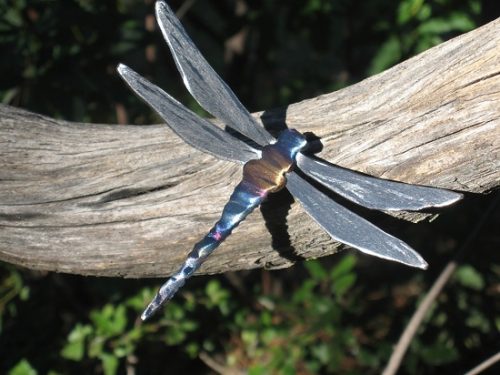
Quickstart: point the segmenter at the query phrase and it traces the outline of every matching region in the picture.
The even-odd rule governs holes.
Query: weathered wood
[[[30,268],[84,274],[135,277],[164,276],[175,270],[191,247],[214,223],[241,174],[241,166],[216,160],[185,145],[166,126],[123,126],[70,123],[51,119],[8,106],[0,106],[0,259]],[[500,178],[500,19],[474,31],[442,44],[387,71],[343,90],[291,105],[286,110],[287,125],[320,136],[324,147],[319,156],[333,163],[385,178],[478,193],[486,192],[498,186]],[[263,213],[257,210],[247,220],[206,263],[200,272],[209,273],[264,266],[283,267],[293,263],[293,255],[306,258],[323,256],[335,252],[338,246],[295,204],[290,207],[270,204]],[[266,112],[265,121],[271,128],[284,120],[283,111]],[[281,245],[272,239],[277,230],[289,235]]]

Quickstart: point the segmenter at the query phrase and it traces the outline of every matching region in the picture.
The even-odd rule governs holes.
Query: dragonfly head
[[[307,142],[306,138],[301,133],[294,129],[286,129],[279,134],[277,141],[275,145],[283,152],[287,154],[290,158],[295,161],[297,154],[306,146]]]

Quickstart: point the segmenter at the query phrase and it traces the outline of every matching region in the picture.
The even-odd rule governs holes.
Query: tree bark
[[[72,123],[52,119],[9,106],[0,106],[0,260],[35,269],[91,275],[135,277],[165,276],[176,270],[190,249],[212,226],[241,175],[241,166],[217,160],[184,144],[165,125],[127,126]],[[384,72],[345,89],[291,105],[285,109],[256,114],[272,132],[283,125],[313,134],[321,139],[323,149],[317,156],[341,166],[384,178],[475,193],[484,193],[498,187],[500,178],[500,18],[487,25],[435,47]],[[277,193],[261,210],[255,211],[206,262],[199,273],[211,273],[259,267],[286,267],[297,259],[318,257],[334,253],[338,247],[301,209],[299,205],[288,202],[286,195]],[[421,215],[405,216],[416,221]]]

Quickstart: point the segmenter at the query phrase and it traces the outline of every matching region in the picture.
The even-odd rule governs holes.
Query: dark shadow
[[[272,239],[272,247],[284,258],[290,261],[295,262],[305,260],[305,258],[297,254],[291,243],[287,222],[287,217],[292,205],[294,201],[293,196],[285,188],[277,192],[269,195],[267,199],[261,204],[260,208],[265,224],[271,235]],[[287,128],[285,121],[286,117],[286,107],[268,112],[264,112],[261,119],[265,128],[275,137],[283,130]]]
[[[292,205],[294,201],[293,197],[286,188],[270,195],[261,205],[260,209],[265,222],[266,227],[269,231],[272,237],[272,246],[280,255],[282,257],[290,261],[295,262],[306,259],[302,256],[298,255],[291,243],[287,222],[287,217]]]
[[[314,133],[310,132],[306,132],[302,134],[306,137],[308,143],[306,147],[302,150],[302,153],[308,156],[312,156],[322,151],[323,149],[323,145],[321,141],[321,138],[315,135]]]
[[[224,131],[228,133],[232,136],[257,149],[261,149],[261,147],[255,142],[249,138],[230,127],[226,125],[225,127],[224,125]]]
[[[260,118],[265,129],[275,137],[282,131],[288,128],[286,124],[286,119],[287,107],[281,107],[271,110],[267,110],[263,112]]]

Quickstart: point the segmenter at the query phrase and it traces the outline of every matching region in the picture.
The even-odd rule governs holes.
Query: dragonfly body
[[[220,218],[206,236],[196,244],[181,267],[160,289],[143,313],[141,317],[144,321],[150,316],[165,302],[171,299],[175,294],[201,265],[205,260],[255,208],[259,206],[269,193],[275,192],[283,188],[286,183],[286,174],[293,167],[297,154],[307,143],[302,134],[292,129],[282,131],[276,143],[263,147],[261,158],[248,161],[243,168],[243,177],[234,190],[223,210]]]
[[[118,71],[131,88],[164,119],[169,127],[188,144],[200,150],[222,159],[244,164],[242,178],[223,209],[220,219],[203,239],[195,245],[182,266],[162,287],[142,315],[142,319],[147,319],[166,301],[170,299],[203,262],[268,195],[286,186],[307,212],[332,238],[370,255],[420,268],[426,268],[427,264],[423,258],[403,241],[386,233],[371,223],[342,206],[318,190],[300,175],[293,171],[294,166],[300,168],[304,174],[352,202],[371,209],[388,211],[397,210],[418,210],[431,207],[442,207],[455,202],[461,198],[461,194],[437,188],[406,184],[363,175],[307,156],[300,152],[306,144],[304,136],[292,129],[283,131],[276,141],[249,113],[226,84],[211,67],[198,50],[174,14],[165,2],[159,0],[156,4],[156,13],[160,28],[170,48],[179,71],[188,90],[203,108],[235,130],[263,148],[255,148],[196,115],[162,90],[123,64],[118,65]]]

